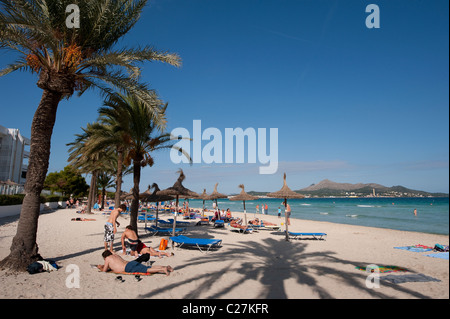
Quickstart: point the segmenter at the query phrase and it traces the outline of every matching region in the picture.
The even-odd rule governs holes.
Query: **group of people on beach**
[[[121,240],[123,255],[126,255],[125,239],[130,245],[130,255],[138,258],[132,261],[127,261],[114,252],[113,244],[117,228],[120,224],[117,220],[119,215],[126,210],[126,204],[122,204],[112,210],[104,226],[104,245],[105,251],[101,254],[105,262],[103,265],[97,265],[97,268],[104,272],[111,271],[116,273],[120,273],[124,272],[129,273],[162,273],[169,275],[174,269],[170,266],[146,266],[140,263],[143,261],[147,261],[152,256],[157,256],[161,258],[163,255],[168,256],[172,256],[174,255],[167,252],[156,251],[156,250],[147,246],[139,240],[138,236],[131,226],[127,226],[121,237]]]

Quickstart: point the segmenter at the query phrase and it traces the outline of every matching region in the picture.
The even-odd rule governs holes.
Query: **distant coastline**
[[[430,198],[434,197],[439,198],[449,198],[449,193],[434,193],[425,191],[409,189],[403,186],[397,186],[387,187],[379,184],[371,183],[366,184],[360,183],[356,184],[344,183],[338,183],[326,179],[316,184],[313,184],[308,187],[294,191],[303,195],[307,198]],[[268,192],[254,191],[249,191],[248,193],[254,196],[258,196],[264,198]]]

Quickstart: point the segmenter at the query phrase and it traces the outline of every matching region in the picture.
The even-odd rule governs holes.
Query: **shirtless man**
[[[102,272],[106,272],[110,270],[115,273],[120,273],[124,272],[131,273],[164,273],[168,276],[174,269],[170,266],[157,266],[149,267],[145,266],[134,260],[129,262],[126,261],[119,256],[113,253],[112,254],[110,250],[106,250],[101,254],[105,261],[104,265],[97,265],[97,268],[101,270]]]
[[[147,246],[140,241],[136,233],[132,228],[130,224],[126,228],[121,237],[121,241],[123,253],[124,256],[126,253],[125,238],[130,245],[131,250],[130,255],[133,256],[138,257],[138,254],[142,254],[142,255],[147,253],[151,256],[157,256],[160,258],[164,255],[168,256],[172,256],[173,254],[166,252],[159,252],[152,248]]]
[[[119,207],[111,211],[110,215],[107,221],[104,226],[105,231],[104,236],[104,244],[105,250],[108,249],[108,242],[110,246],[110,251],[113,252],[113,246],[114,236],[117,231],[116,224],[120,227],[120,223],[116,221],[119,215],[119,214],[126,210],[126,205],[122,203]]]

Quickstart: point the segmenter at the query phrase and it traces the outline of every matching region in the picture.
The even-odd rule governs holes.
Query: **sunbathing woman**
[[[230,226],[236,228],[247,229],[248,227],[241,225],[242,221],[242,219],[238,218],[239,219],[230,221]]]
[[[164,255],[168,257],[175,254],[164,251],[157,251],[151,247],[147,247],[144,243],[140,241],[136,233],[129,224],[126,228],[122,235],[121,239],[123,252],[124,256],[126,253],[125,240],[126,238],[128,242],[131,250],[130,255],[133,256],[138,257],[139,254],[144,254],[148,253],[152,256],[158,256],[160,259]]]
[[[256,225],[275,226],[276,226],[278,225],[264,220],[261,220],[261,221],[257,218],[254,220],[249,221],[249,224]]]

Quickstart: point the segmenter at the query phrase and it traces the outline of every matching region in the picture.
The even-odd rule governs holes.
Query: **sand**
[[[57,271],[34,274],[0,271],[0,298],[44,298],[48,299],[123,298],[196,299],[298,299],[302,298],[313,299],[400,299],[449,298],[449,260],[425,257],[425,253],[393,249],[398,246],[448,244],[449,240],[447,236],[293,219],[288,230],[307,232],[324,232],[328,234],[326,240],[299,240],[285,241],[284,232],[263,230],[249,234],[236,233],[227,226],[223,229],[210,226],[189,226],[187,235],[192,237],[217,238],[224,240],[221,249],[202,253],[197,249],[169,248],[175,253],[174,257],[152,258],[154,265],[171,265],[174,269],[170,276],[159,274],[144,277],[137,283],[132,276],[123,276],[124,282],[115,281],[116,275],[96,271],[90,265],[102,263],[104,223],[107,217],[99,212],[89,215],[76,213],[75,209],[60,209],[40,216],[37,240],[40,254],[45,258],[54,260],[61,268]],[[421,274],[440,280],[440,282],[410,282],[395,284],[380,280],[378,288],[374,286],[375,280],[370,280],[367,287],[366,280],[370,274],[354,268],[371,265],[393,265],[409,269],[408,273],[371,274],[372,278],[390,275]],[[18,216],[0,219],[0,258],[7,257],[17,226]],[[158,248],[161,236],[145,236],[144,223],[139,223],[141,240],[149,246]],[[120,236],[128,222],[128,217],[121,216],[114,248],[121,254]],[[257,216],[280,225],[285,220],[271,215]],[[97,219],[94,221],[70,221],[77,217]],[[129,256],[124,256],[125,260],[134,260]],[[243,213],[232,213],[239,217]],[[247,214],[249,219],[255,214]]]

